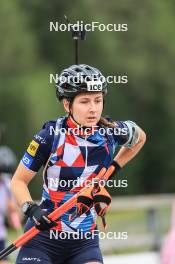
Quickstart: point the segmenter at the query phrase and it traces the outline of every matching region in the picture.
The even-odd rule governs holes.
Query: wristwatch
[[[29,210],[34,203],[35,202],[29,201],[25,202],[22,206],[22,210],[23,214],[27,215],[28,210]]]

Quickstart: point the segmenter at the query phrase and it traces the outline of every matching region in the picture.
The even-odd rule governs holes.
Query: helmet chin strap
[[[79,126],[81,127],[79,128],[87,129],[85,128],[90,128],[90,129],[93,127],[84,126],[77,122],[74,117],[72,113],[70,111],[68,117],[71,117],[75,123]]]

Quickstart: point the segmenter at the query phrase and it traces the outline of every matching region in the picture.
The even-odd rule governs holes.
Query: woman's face
[[[71,107],[71,113],[76,121],[83,126],[91,127],[97,125],[100,119],[103,109],[103,96],[102,92],[96,92],[88,93],[90,92],[86,93],[83,93],[78,95],[74,98],[73,103]],[[63,101],[64,107],[67,112],[69,112],[69,103],[65,98]]]

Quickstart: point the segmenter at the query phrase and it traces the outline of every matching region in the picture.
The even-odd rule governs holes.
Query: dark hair
[[[103,117],[101,117],[99,121],[99,125],[105,126],[106,127],[115,128],[116,126],[113,121],[114,120],[109,121],[107,118]]]

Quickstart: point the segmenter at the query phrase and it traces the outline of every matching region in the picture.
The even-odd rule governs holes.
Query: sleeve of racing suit
[[[34,136],[25,153],[21,161],[25,167],[37,173],[43,164],[44,166],[47,161],[51,152],[53,142],[54,138],[54,135],[50,133],[50,129],[51,127],[55,128],[56,122],[57,121],[49,121],[45,123],[40,131],[36,134]]]
[[[113,129],[113,136],[114,140],[117,145],[124,146],[129,148],[133,146],[138,143],[139,139],[139,128],[136,123],[135,123],[132,121],[115,121],[114,123],[116,126],[117,127]]]

